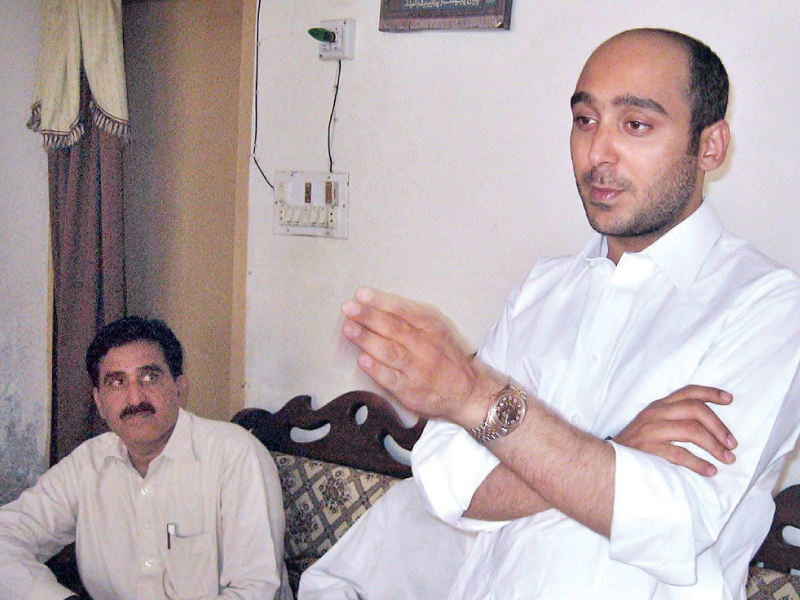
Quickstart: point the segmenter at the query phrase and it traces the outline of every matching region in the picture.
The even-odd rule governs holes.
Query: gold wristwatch
[[[480,443],[483,444],[509,434],[519,426],[525,416],[527,405],[527,395],[524,389],[513,379],[509,378],[508,382],[504,388],[493,397],[484,424],[468,429],[469,434]]]

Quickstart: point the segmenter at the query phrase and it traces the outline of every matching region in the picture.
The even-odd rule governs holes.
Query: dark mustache
[[[593,167],[590,171],[586,172],[582,177],[582,183],[588,186],[591,185],[595,185],[606,186],[619,189],[620,188],[630,191],[632,187],[630,183],[624,179],[618,179],[611,175],[605,172],[601,172],[597,167]]]
[[[136,405],[129,405],[122,410],[120,414],[120,419],[124,419],[143,413],[155,414],[155,408],[150,402],[145,400]]]

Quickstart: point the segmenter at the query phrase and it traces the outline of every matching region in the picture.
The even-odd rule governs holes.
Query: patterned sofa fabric
[[[360,516],[399,479],[388,476],[317,460],[272,451],[280,476],[286,516],[285,557],[291,585],[296,596],[300,575],[338,541]],[[800,600],[800,577],[751,566],[746,589],[748,600]]]
[[[800,577],[757,567],[751,567],[747,582],[746,591],[748,600],[800,600]]]
[[[370,506],[400,479],[392,477],[321,461],[276,452],[272,452],[281,480],[286,518],[285,557],[291,585],[296,595],[301,573],[325,553]]]

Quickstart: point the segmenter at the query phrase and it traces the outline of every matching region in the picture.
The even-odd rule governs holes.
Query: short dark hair
[[[157,344],[161,349],[173,379],[183,375],[183,352],[181,344],[171,330],[163,321],[136,316],[131,316],[119,319],[103,327],[90,344],[86,353],[86,368],[94,387],[99,388],[99,363],[111,349],[123,346],[127,344],[139,341],[145,341]]]
[[[689,152],[693,155],[698,152],[702,131],[708,126],[725,118],[727,108],[729,91],[729,79],[725,68],[720,58],[708,45],[688,35],[668,29],[644,29],[638,31],[649,32],[669,38],[679,43],[686,50],[689,57],[689,86],[687,93],[691,111]]]

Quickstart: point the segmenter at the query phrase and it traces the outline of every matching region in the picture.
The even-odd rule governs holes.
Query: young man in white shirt
[[[89,440],[46,472],[33,487],[0,509],[0,597],[4,600],[61,600],[73,594],[59,583],[42,562],[74,541],[82,583],[94,600],[213,598],[265,600],[291,598],[283,562],[284,514],[278,472],[268,452],[258,440],[236,424],[205,420],[181,409],[188,391],[181,345],[170,329],[161,321],[129,316],[105,326],[89,347],[86,360],[96,406],[112,431]]]
[[[509,598],[742,598],[748,562],[768,531],[773,509],[771,490],[799,433],[800,279],[724,229],[702,198],[704,175],[724,162],[730,135],[725,116],[729,81],[720,60],[705,44],[673,31],[644,29],[624,32],[603,43],[586,62],[572,97],[571,153],[576,182],[589,222],[597,233],[578,257],[540,261],[510,299],[475,360],[470,360],[437,310],[365,287],[344,304],[344,335],[362,350],[358,365],[409,409],[434,418],[411,455],[415,478],[431,513],[449,524],[478,533],[449,591],[450,600]],[[709,392],[718,396],[710,408],[737,436],[716,433],[685,410],[696,411]],[[656,431],[655,442],[638,443]]]

